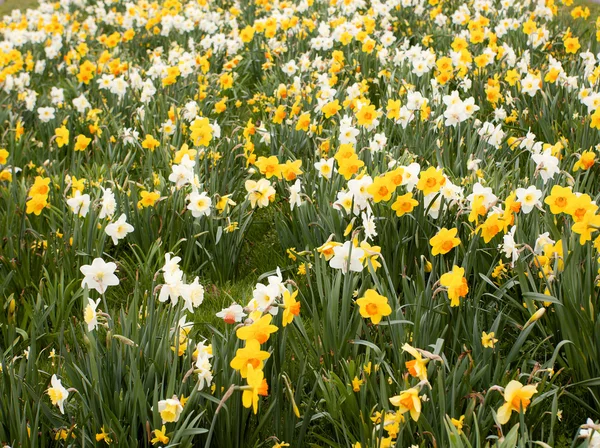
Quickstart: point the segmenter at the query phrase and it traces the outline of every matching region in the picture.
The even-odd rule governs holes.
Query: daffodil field
[[[0,29],[0,447],[289,447],[416,448],[600,447],[600,20],[594,6],[565,0],[195,0],[59,0],[3,16]]]

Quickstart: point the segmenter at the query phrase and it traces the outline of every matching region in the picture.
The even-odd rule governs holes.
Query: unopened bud
[[[546,308],[542,307],[543,308],[538,309],[530,318],[527,322],[524,327],[524,329],[526,328],[538,320],[545,314],[546,310]]]

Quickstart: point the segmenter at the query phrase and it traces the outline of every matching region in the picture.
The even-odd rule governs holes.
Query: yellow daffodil
[[[505,389],[504,394],[505,403],[497,410],[498,422],[501,424],[505,424],[508,422],[513,411],[525,413],[529,405],[530,405],[532,396],[537,392],[537,385],[529,385],[525,386],[518,381],[512,379]]]
[[[359,311],[361,316],[364,318],[370,318],[373,324],[379,324],[382,318],[391,314],[392,310],[388,303],[388,299],[384,296],[378,294],[376,290],[372,289],[368,289],[363,297],[358,299],[356,302],[360,307]]]
[[[392,405],[399,408],[398,412],[403,413],[410,412],[411,417],[415,422],[418,421],[420,416],[422,407],[421,404],[421,400],[419,396],[419,390],[416,388],[410,388],[410,389],[403,391],[398,395],[390,398],[389,400]]]

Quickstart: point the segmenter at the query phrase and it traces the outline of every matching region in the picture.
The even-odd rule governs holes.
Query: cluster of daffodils
[[[36,176],[35,181],[29,190],[28,195],[30,198],[27,202],[27,213],[32,213],[39,216],[48,204],[48,200],[50,189],[50,185],[51,179],[38,176]]]
[[[279,330],[278,326],[273,323],[276,318],[283,329],[292,323],[295,317],[299,316],[301,304],[297,299],[298,291],[290,291],[283,280],[281,272],[278,267],[276,273],[267,277],[267,284],[257,283],[252,293],[252,298],[245,307],[235,303],[215,314],[227,324],[238,324],[234,334],[244,346],[237,349],[234,357],[230,363],[230,367],[239,372],[241,378],[247,382],[243,387],[242,402],[244,407],[251,408],[256,415],[258,410],[259,396],[268,396],[268,385],[263,370],[265,364],[271,355],[269,351],[262,350],[262,346],[267,344],[271,336]]]
[[[597,423],[590,421],[577,433],[559,427],[554,403],[577,397],[585,409],[598,412],[598,340],[586,336],[597,331],[600,279],[600,19],[591,18],[590,8],[564,0],[342,0],[164,0],[61,0],[5,15],[0,21],[0,208],[0,306],[7,311],[0,321],[4,339],[12,339],[1,363],[32,397],[42,385],[50,401],[34,407],[24,395],[0,401],[0,415],[18,415],[37,434],[85,445],[93,432],[98,444],[133,443],[132,434],[153,445],[206,443],[225,447],[232,427],[251,445],[285,446],[278,433],[332,445],[397,446],[449,445],[457,432],[476,447],[514,431],[521,445],[564,436],[586,438],[589,445],[599,444]],[[143,371],[134,380],[155,391],[148,406],[122,377],[121,363]],[[0,423],[0,444],[16,444],[18,422]],[[91,391],[107,385],[120,387],[118,404]],[[22,376],[31,346],[41,375]],[[297,420],[289,420],[281,398],[286,392]],[[237,281],[247,287],[229,297],[228,288]],[[285,350],[298,343],[311,345],[310,350]],[[257,271],[272,273],[256,285]],[[24,407],[21,415],[2,402]],[[0,395],[12,389],[0,381]],[[269,405],[261,417],[260,400]]]
[[[183,302],[182,310],[191,313],[203,303],[205,291],[203,286],[199,282],[199,277],[195,278],[192,283],[185,283],[184,274],[179,265],[181,257],[173,257],[168,252],[165,256],[165,263],[161,269],[165,283],[161,285],[158,300],[163,303],[170,301],[172,307],[176,306],[181,298]],[[206,345],[205,341],[195,345],[193,356],[195,363],[194,371],[198,376],[198,386],[200,390],[211,386],[213,376],[210,359],[213,355],[211,345]],[[181,357],[193,344],[188,335],[194,323],[188,323],[185,314],[179,321],[176,329],[173,329],[175,344],[170,348]]]
[[[199,279],[197,276],[192,283],[186,284],[184,280],[184,274],[179,265],[181,258],[167,253],[165,256],[165,263],[161,269],[165,282],[161,287],[158,300],[163,303],[169,301],[172,306],[176,306],[180,298],[184,301],[183,309],[194,312],[194,309],[201,305],[204,299],[204,287],[199,283]]]

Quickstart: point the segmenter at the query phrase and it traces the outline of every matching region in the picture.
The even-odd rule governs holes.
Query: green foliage
[[[378,448],[390,447],[512,448],[597,446],[592,434],[600,417],[600,323],[597,224],[586,227],[594,240],[581,242],[575,213],[554,213],[544,200],[557,185],[588,196],[593,220],[600,197],[598,163],[576,171],[585,150],[597,155],[598,129],[591,127],[595,116],[580,99],[598,89],[598,67],[590,70],[583,51],[599,52],[595,5],[591,19],[574,18],[563,4],[554,18],[554,2],[470,2],[465,24],[449,23],[460,2],[435,2],[366,2],[356,14],[350,2],[168,1],[153,4],[97,1],[42,3],[39,10],[5,17],[0,28],[0,147],[8,152],[0,172],[0,443],[11,447],[90,446],[266,447],[283,446]],[[478,105],[477,114],[455,125],[444,125],[445,102],[454,91]],[[363,164],[347,180],[342,173],[342,123],[350,121],[357,134],[351,150]],[[416,163],[419,180],[428,167],[439,167],[445,183],[430,194],[408,186],[409,165]],[[525,142],[531,132],[540,148],[554,155],[560,169],[546,181]],[[357,194],[397,168],[402,179],[386,200]],[[251,343],[257,340],[267,359],[248,358],[245,368],[264,375],[259,386],[231,364]],[[118,283],[102,290],[89,282],[106,279],[84,273],[98,259],[115,264]],[[444,82],[438,65],[418,74],[411,53],[451,58],[451,77]],[[346,45],[336,33],[331,48],[317,48],[321,23],[332,34],[353,22],[356,33]],[[540,191],[542,199],[530,212],[515,204],[514,191],[529,185]],[[393,100],[406,106],[417,91],[423,100],[404,122],[387,116]],[[431,241],[443,228],[454,229],[461,243],[434,255]],[[478,185],[491,191],[495,199],[481,213],[469,195]],[[370,291],[384,299],[392,311],[383,314],[358,304]],[[133,230],[114,243],[108,230],[123,213]],[[401,216],[390,206],[402,193],[411,193],[417,205]],[[97,82],[109,76],[129,82],[125,96],[118,95]],[[482,122],[501,124],[504,133],[495,146],[482,133]],[[48,190],[38,214],[30,209],[35,187],[46,179]],[[379,122],[372,129],[357,118],[362,107],[375,106]],[[483,44],[470,40],[480,16],[491,19]],[[275,328],[271,334],[239,335],[266,317]],[[534,74],[544,80],[540,92],[525,94],[523,78]],[[333,177],[324,176],[314,164],[337,155]],[[533,19],[544,40],[538,47],[522,26]],[[327,100],[337,100],[343,108],[329,119],[320,110]],[[556,60],[570,80],[545,81]],[[204,192],[211,205],[195,214],[192,196]],[[458,34],[468,41],[468,55],[450,52]],[[488,240],[482,227],[496,213],[502,220]],[[566,52],[565,41],[573,34],[583,46],[577,55]],[[536,388],[530,396],[511,395],[515,383]],[[516,27],[503,34],[495,28],[505,18],[514,18]],[[277,158],[276,171],[262,169],[260,156]],[[86,62],[94,65],[89,84],[78,76]],[[83,114],[73,104],[82,94],[92,103]],[[204,119],[209,142],[192,137]],[[86,213],[69,203],[89,194]],[[299,114],[311,113],[308,130],[297,127]],[[74,150],[79,134],[92,139],[83,151]],[[56,117],[42,121],[40,108],[53,106]],[[515,256],[502,250],[509,235],[515,241]],[[104,212],[108,188],[114,196],[114,211]],[[291,59],[303,67],[290,76],[284,66]],[[386,48],[379,42],[388,30],[397,39]],[[381,149],[371,148],[376,133],[388,139]],[[254,23],[254,35],[246,42],[239,32]],[[216,317],[240,304],[244,314]],[[71,136],[65,145],[57,143],[62,126]],[[490,100],[489,87],[502,87],[498,101]],[[176,416],[163,411],[170,399],[178,406]],[[52,88],[62,88],[64,101],[53,101]],[[522,81],[514,85],[506,81],[512,69]],[[489,65],[462,60],[491,56]],[[149,134],[158,141],[156,149],[143,143]],[[16,5],[9,0],[0,7],[0,15]],[[534,248],[543,235],[554,243]],[[517,50],[512,64],[501,53]],[[146,99],[144,81],[156,89]],[[169,20],[186,19],[169,31]],[[59,36],[61,45],[54,58],[51,53]],[[444,12],[447,26],[434,24]],[[259,178],[268,188],[250,187]],[[349,248],[341,263],[336,251]],[[504,422],[502,407],[509,405],[510,413]],[[295,171],[278,173],[298,161]],[[287,115],[277,123],[279,106]],[[247,399],[258,399],[257,413]],[[222,80],[233,76],[230,89]]]

